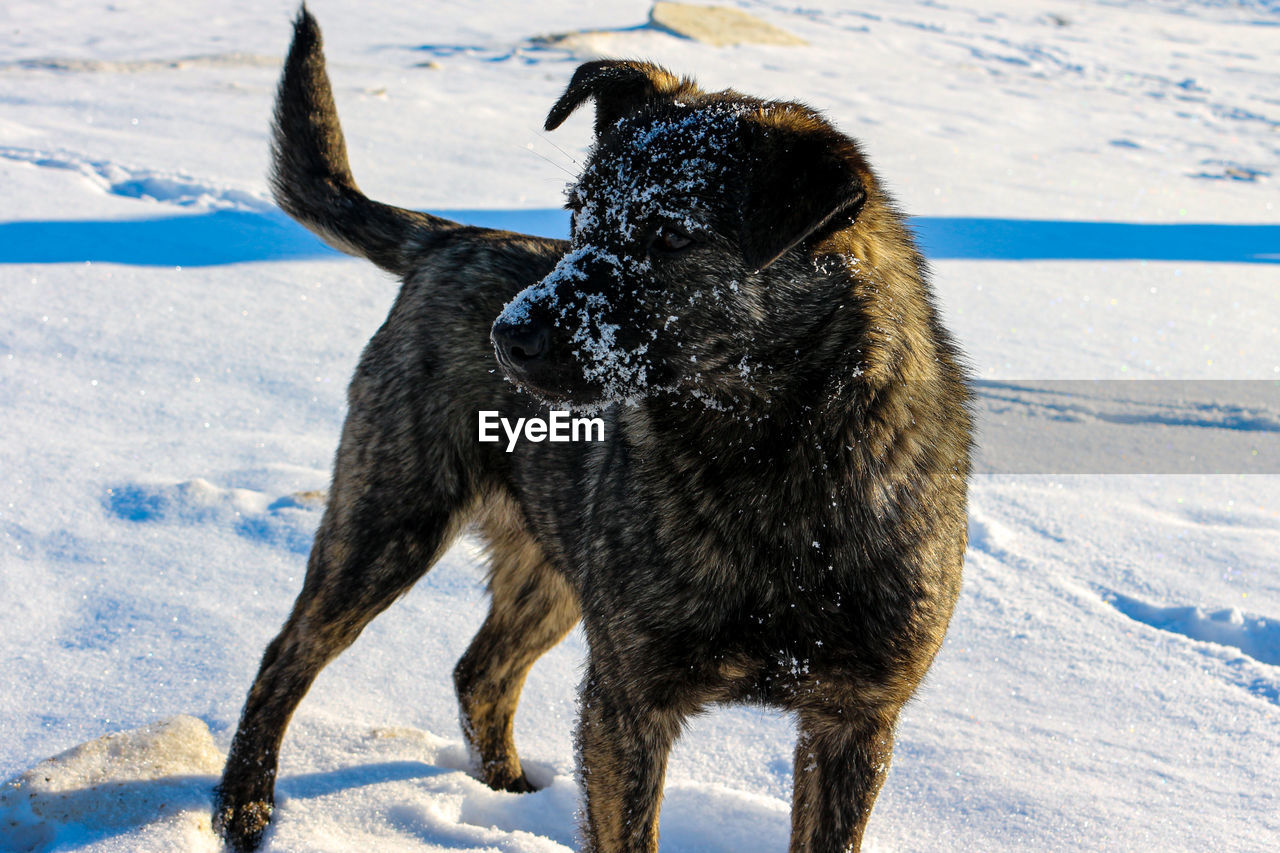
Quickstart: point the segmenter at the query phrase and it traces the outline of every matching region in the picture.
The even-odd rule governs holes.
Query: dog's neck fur
[[[848,515],[850,498],[873,512],[892,509],[893,495],[885,491],[831,498],[850,484],[930,476],[931,445],[941,437],[921,434],[921,424],[934,424],[936,419],[917,416],[921,406],[954,405],[955,417],[967,419],[967,394],[944,367],[954,365],[957,358],[930,305],[925,265],[892,206],[877,199],[864,210],[857,223],[822,238],[809,252],[790,262],[832,270],[835,299],[802,340],[781,342],[759,377],[766,392],[710,401],[682,392],[658,394],[623,412],[623,426],[631,440],[642,447],[647,470],[668,488],[680,489],[692,476],[744,486],[716,489],[716,500],[731,511],[719,516],[755,527],[789,526],[788,540],[809,527],[820,529],[835,515]],[[748,479],[780,471],[812,471],[812,476],[787,482],[788,507],[760,507]],[[937,337],[903,335],[903,329],[936,328]],[[862,475],[873,469],[893,471],[888,477],[872,478]]]

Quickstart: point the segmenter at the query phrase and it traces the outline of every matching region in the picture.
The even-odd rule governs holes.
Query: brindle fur
[[[597,102],[597,145],[570,197],[576,212],[572,243],[475,228],[369,201],[351,179],[314,19],[302,9],[280,87],[275,120],[273,185],[282,208],[334,245],[401,275],[404,285],[385,324],[368,344],[354,377],[329,498],[293,612],[263,657],[216,793],[215,826],[235,850],[255,849],[270,819],[279,745],[291,715],[319,671],[429,568],[469,524],[489,545],[491,613],[454,672],[463,724],[481,778],[496,790],[532,791],[512,742],[512,721],[523,680],[533,662],[582,619],[589,647],[577,742],[586,803],[582,845],[593,852],[654,851],[666,760],[684,721],[715,703],[758,702],[795,713],[798,725],[790,850],[811,853],[857,849],[888,767],[897,715],[920,682],[941,643],[961,584],[969,449],[968,389],[957,352],[935,315],[924,260],[856,145],[803,105],[709,92],[646,63],[602,61],[582,66],[547,121],[553,128],[588,98]],[[476,440],[478,409],[498,410],[509,418],[545,414],[548,400],[596,406],[607,424],[604,443],[518,443],[515,453]],[[695,245],[662,257],[651,248],[655,211],[620,175],[649,175],[657,192],[690,171],[670,167],[674,156],[699,157]],[[512,301],[552,319],[550,351],[538,364],[518,365],[509,345]],[[617,378],[574,347],[573,332],[608,320],[636,370]],[[593,294],[606,298],[603,319],[575,321]],[[602,213],[599,200],[623,199]]]

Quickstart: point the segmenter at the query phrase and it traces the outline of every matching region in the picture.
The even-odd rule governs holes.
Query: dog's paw
[[[228,849],[240,853],[253,853],[261,843],[263,835],[269,824],[273,810],[273,804],[264,798],[238,803],[219,788],[215,790],[213,813],[213,829],[224,841]]]
[[[540,790],[541,786],[537,785],[530,781],[525,772],[513,773],[505,768],[480,774],[480,781],[493,790],[514,793],[530,793]]]
[[[498,789],[513,793],[531,793],[539,790],[539,786],[533,784],[523,772],[517,777],[510,780]]]

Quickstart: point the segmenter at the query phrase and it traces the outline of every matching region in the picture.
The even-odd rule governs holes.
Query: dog
[[[962,357],[938,318],[923,257],[857,144],[805,105],[710,91],[645,61],[600,60],[579,66],[545,123],[551,131],[588,100],[595,101],[595,144],[568,196],[573,232],[568,242],[472,227],[369,200],[352,178],[325,68],[318,25],[303,7],[280,84],[274,122],[272,187],[281,207],[324,240],[400,276],[403,289],[356,368],[327,504],[293,611],[263,655],[215,794],[213,825],[234,850],[254,850],[271,818],[278,752],[288,720],[319,671],[429,568],[469,526],[488,544],[491,611],[453,674],[464,732],[479,778],[495,790],[531,791],[511,736],[518,696],[530,666],[581,620],[589,647],[576,741],[583,797],[582,848],[601,853],[655,851],[667,753],[687,719],[715,704],[746,702],[784,709],[797,719],[791,851],[856,851],[889,766],[896,720],[941,646],[961,586],[970,448],[970,392]],[[604,441],[484,443],[477,440],[477,411],[544,417],[551,405],[596,413],[605,425]]]

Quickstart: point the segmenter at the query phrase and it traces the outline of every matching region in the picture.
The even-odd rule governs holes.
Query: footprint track
[[[108,513],[120,519],[136,523],[209,524],[232,528],[238,535],[264,544],[282,547],[299,554],[308,554],[326,494],[322,491],[302,491],[274,497],[262,491],[240,488],[220,488],[202,477],[185,481],[126,483],[109,488],[102,504]]]
[[[129,166],[108,160],[101,160],[65,151],[49,151],[16,147],[0,146],[0,159],[30,164],[37,167],[70,171],[80,174],[105,193],[124,197],[204,210],[234,210],[262,213],[276,212],[276,208],[268,199],[251,191],[219,185],[187,174]]]
[[[1101,599],[1123,617],[1164,633],[1181,637],[1197,650],[1222,661],[1229,681],[1262,699],[1280,706],[1280,620],[1245,612],[1235,607],[1210,610],[1194,605],[1164,605],[1154,604],[1111,590],[1099,587],[1098,592]]]

